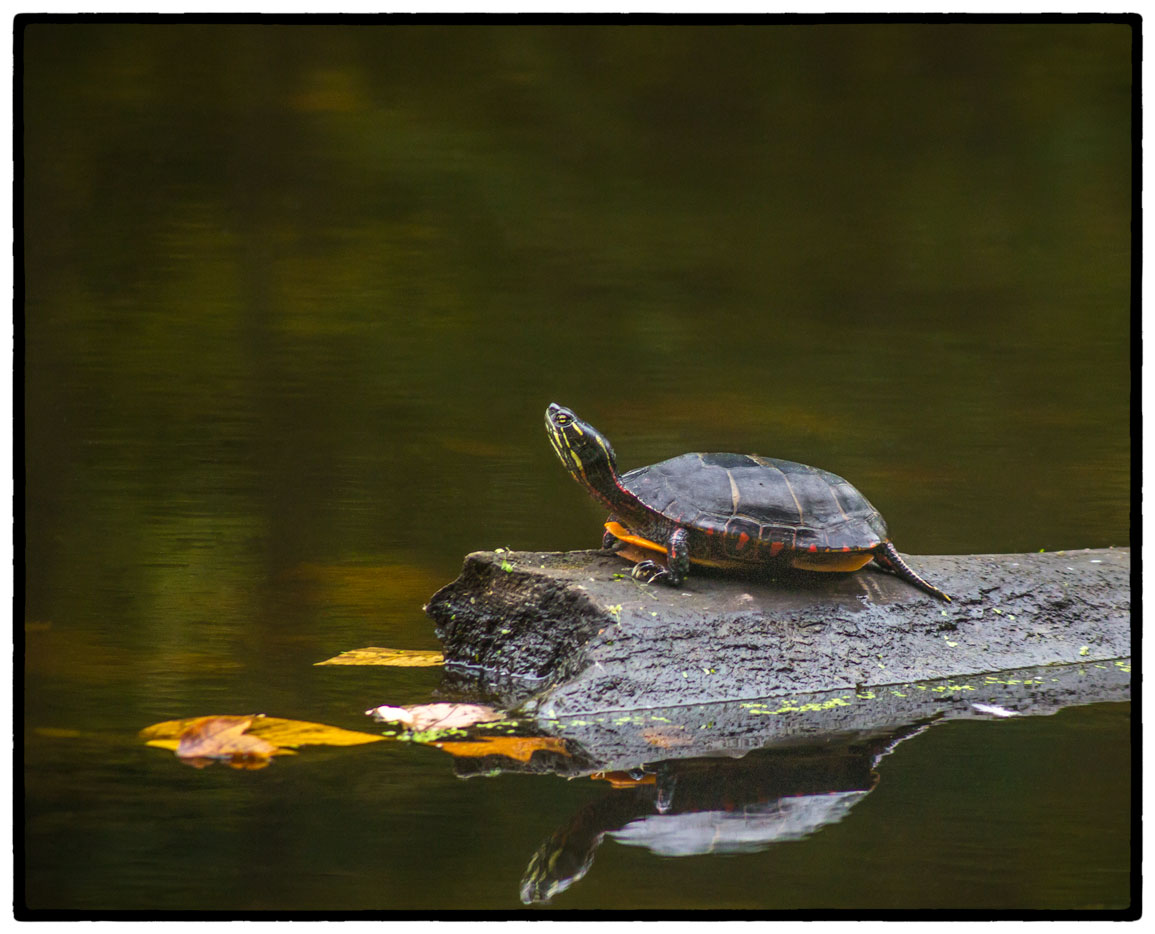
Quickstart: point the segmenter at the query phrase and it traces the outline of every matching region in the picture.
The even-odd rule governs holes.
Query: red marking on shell
[[[743,549],[749,540],[749,535],[743,531],[739,536],[737,544],[737,549],[739,550]]]
[[[770,555],[774,556],[781,552],[785,546],[783,542],[776,542],[778,541],[770,543]]]
[[[817,552],[818,549],[816,545],[812,544],[813,545],[810,545],[808,550],[811,552]]]

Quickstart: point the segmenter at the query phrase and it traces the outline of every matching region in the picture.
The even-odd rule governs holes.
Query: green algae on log
[[[468,555],[459,578],[433,595],[426,609],[435,622],[449,669],[467,670],[487,681],[515,681],[522,699],[534,694],[534,708],[552,716],[763,698],[777,695],[863,689],[1037,666],[1113,660],[1130,655],[1130,550],[1114,548],[1030,554],[910,557],[911,565],[950,592],[953,602],[944,605],[887,573],[868,568],[852,574],[782,573],[777,580],[696,573],[679,588],[638,584],[619,558],[597,551],[559,553],[481,552]]]

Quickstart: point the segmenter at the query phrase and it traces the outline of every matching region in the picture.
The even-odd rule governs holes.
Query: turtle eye
[[[556,417],[556,423],[563,426],[567,424],[571,421],[571,417],[565,413],[559,413]]]

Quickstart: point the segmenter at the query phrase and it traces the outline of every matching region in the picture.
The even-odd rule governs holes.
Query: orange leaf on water
[[[457,742],[436,742],[431,744],[455,756],[475,758],[490,755],[500,755],[523,762],[528,762],[536,750],[545,750],[555,752],[565,756],[570,755],[562,738],[550,736],[542,737],[496,737]]]

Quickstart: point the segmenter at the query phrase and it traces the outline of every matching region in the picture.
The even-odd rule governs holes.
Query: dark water
[[[521,876],[541,843],[582,813],[613,823],[607,783],[521,773],[460,780],[444,752],[406,743],[305,751],[261,771],[195,770],[135,739],[142,726],[185,716],[256,712],[368,730],[365,707],[428,701],[442,678],[435,670],[312,667],[315,662],[358,646],[437,647],[422,602],[457,573],[463,553],[483,548],[568,549],[596,545],[602,517],[557,464],[540,425],[548,401],[570,404],[613,439],[623,468],[692,450],[742,450],[809,462],[851,478],[885,514],[899,548],[913,554],[1033,551],[1130,543],[1131,32],[1123,25],[649,27],[244,27],[33,24],[23,33],[25,480],[24,898],[35,909],[518,909]],[[905,741],[877,765],[877,785],[840,820],[741,852],[672,856],[606,836],[586,874],[549,903],[560,908],[1123,908],[1130,903],[1129,705],[1110,702],[1006,721],[947,723]]]

